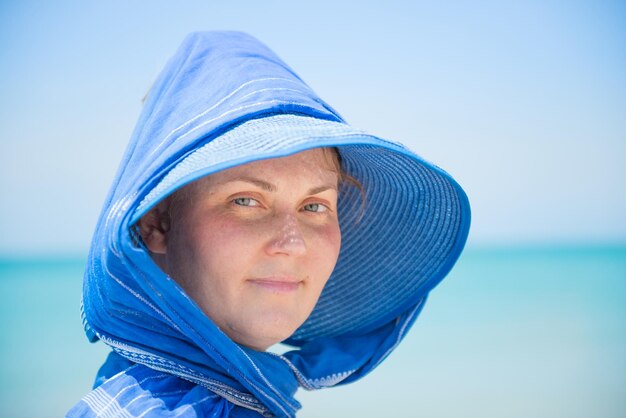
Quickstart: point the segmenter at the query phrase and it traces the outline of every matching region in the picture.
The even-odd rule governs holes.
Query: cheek
[[[192,232],[196,245],[202,258],[214,265],[212,269],[218,269],[222,266],[228,265],[234,262],[234,259],[238,259],[244,254],[248,253],[248,250],[253,244],[254,233],[248,228],[243,227],[241,224],[226,220],[215,219]]]
[[[338,226],[330,226],[320,231],[316,234],[316,238],[313,242],[315,257],[314,265],[325,274],[329,276],[335,266],[341,247],[341,233]]]
[[[206,273],[216,281],[220,282],[222,287],[235,288],[237,283],[249,275],[255,273],[258,264],[262,262],[264,254],[263,249],[263,244],[267,239],[268,231],[260,222],[248,222],[228,216],[213,215],[207,223],[193,232],[201,258],[201,262]]]
[[[176,275],[172,276],[203,309],[207,315],[220,324],[220,312],[215,309],[226,301],[233,302],[238,296],[240,281],[235,279],[245,277],[253,263],[248,255],[252,254],[250,232],[233,223],[213,218],[211,222],[196,223],[181,233],[178,239],[179,244],[176,259]]]
[[[336,260],[340,251],[341,245],[341,233],[338,225],[329,231],[328,231],[325,238],[328,243],[329,247],[334,255],[335,260]]]
[[[228,223],[214,216],[200,216],[192,213],[182,222],[172,228],[168,242],[168,254],[171,261],[172,273],[179,273],[180,277],[173,276],[175,279],[187,282],[192,280],[196,282],[208,275],[213,276],[224,264],[224,260],[231,260],[234,249],[241,243],[240,235],[241,230]]]

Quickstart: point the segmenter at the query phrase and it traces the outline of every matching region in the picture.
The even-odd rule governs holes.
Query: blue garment
[[[142,416],[146,418],[155,417],[221,417],[226,416],[249,417],[259,417],[259,412],[235,405],[216,393],[209,390],[205,387],[180,378],[127,360],[113,351],[99,371],[95,389],[83,398],[81,402],[70,411],[70,416],[135,417]]]
[[[100,371],[93,391],[68,412],[68,416],[268,416],[293,417],[301,405],[293,398],[298,386],[310,390],[356,381],[378,366],[400,342],[423,308],[428,292],[448,273],[463,248],[469,228],[469,205],[461,188],[440,169],[430,166],[399,145],[356,133],[334,144],[363,144],[345,151],[345,165],[351,166],[351,155],[359,156],[374,147],[392,154],[392,163],[428,167],[428,178],[440,176],[444,198],[451,202],[449,207],[441,207],[431,215],[449,235],[444,245],[422,256],[431,262],[426,277],[414,279],[417,274],[397,260],[421,257],[418,246],[390,261],[376,260],[397,283],[387,296],[376,289],[368,294],[373,299],[377,292],[389,307],[372,313],[360,327],[361,315],[335,321],[326,309],[337,294],[346,300],[350,295],[341,290],[341,275],[334,273],[309,321],[288,342],[295,348],[283,355],[256,351],[235,343],[216,327],[175,282],[157,267],[132,228],[137,217],[149,209],[150,193],[162,187],[164,179],[182,161],[240,126],[250,126],[249,135],[257,129],[247,122],[277,115],[291,115],[344,125],[344,120],[271,51],[249,35],[235,32],[209,32],[191,34],[167,65],[152,88],[108,196],[94,234],[84,279],[83,300],[83,323],[90,341],[101,340],[114,349]],[[436,206],[431,196],[425,202],[408,200],[407,211],[424,213]],[[401,235],[393,231],[388,239],[404,240],[399,243],[423,243],[416,233],[407,228]],[[411,190],[405,185],[397,188],[397,195],[425,195],[429,192],[421,186]],[[377,307],[371,300],[351,301],[368,309]],[[367,246],[389,248],[387,241],[370,241]],[[428,242],[431,229],[416,223]],[[361,226],[362,231],[375,231],[377,223]],[[381,212],[379,224],[390,217]],[[407,282],[416,284],[411,288],[399,288]],[[347,270],[339,257],[338,270]],[[380,277],[366,277],[374,285]],[[421,170],[414,177],[427,177]],[[398,211],[398,220],[408,216]],[[320,139],[317,146],[328,144]]]

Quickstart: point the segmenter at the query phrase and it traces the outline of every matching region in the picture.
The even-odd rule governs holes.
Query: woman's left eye
[[[312,212],[316,212],[320,213],[325,212],[329,209],[324,205],[319,203],[312,203],[304,206],[304,210]]]
[[[233,199],[233,203],[240,206],[248,207],[252,207],[259,206],[259,202],[256,200],[252,198],[244,197],[240,197],[242,198],[237,198]]]

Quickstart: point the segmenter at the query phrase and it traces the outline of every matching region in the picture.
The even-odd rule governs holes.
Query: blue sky
[[[73,253],[86,251],[102,203],[141,108],[141,100],[157,73],[187,33],[194,30],[235,29],[251,33],[271,47],[353,125],[406,144],[416,152],[450,172],[468,192],[474,213],[469,245],[509,245],[626,242],[626,163],[626,3],[614,1],[434,2],[296,2],[114,1],[105,2],[45,1],[1,2],[0,7],[0,178],[0,254]]]

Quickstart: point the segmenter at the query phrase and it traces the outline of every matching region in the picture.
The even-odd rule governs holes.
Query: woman
[[[76,416],[294,416],[300,406],[293,396],[299,386],[311,390],[355,381],[374,369],[399,343],[423,307],[428,292],[445,277],[461,253],[469,228],[469,204],[463,191],[449,175],[397,144],[368,134],[350,126],[269,49],[250,36],[232,31],[191,34],[166,66],[150,92],[99,221],[92,244],[84,281],[83,308],[85,329],[91,341],[101,340],[114,349],[98,374],[94,387],[67,415]],[[264,351],[281,340],[293,348],[281,355]]]

